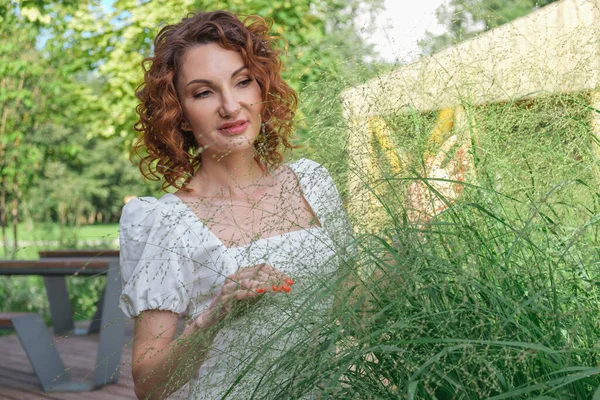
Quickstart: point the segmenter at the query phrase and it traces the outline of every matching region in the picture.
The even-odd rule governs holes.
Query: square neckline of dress
[[[296,171],[292,166],[304,160],[304,157],[291,164],[285,164],[295,177],[299,187],[301,196],[308,205],[312,214],[317,218],[318,225],[309,227],[302,227],[275,235],[259,238],[251,241],[240,246],[234,246],[228,247],[206,224],[188,205],[187,203],[172,193],[167,193],[162,196],[170,196],[176,199],[179,204],[183,206],[186,210],[201,227],[205,230],[226,250],[244,249],[251,245],[264,241],[277,239],[292,234],[299,232],[309,232],[315,230],[320,230],[324,229],[322,222],[322,218],[316,213],[314,205],[310,201],[301,180]]]

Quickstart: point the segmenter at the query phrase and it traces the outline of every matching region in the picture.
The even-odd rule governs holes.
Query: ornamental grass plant
[[[320,324],[279,358],[271,359],[272,369],[264,373],[263,388],[277,375],[291,378],[270,387],[264,398],[298,398],[317,389],[322,399],[584,399],[600,397],[600,369],[598,351],[600,298],[599,185],[597,142],[589,116],[593,111],[588,94],[548,94],[534,99],[481,106],[463,105],[476,124],[471,124],[468,132],[447,132],[442,142],[454,133],[460,137],[446,152],[441,168],[450,166],[466,136],[469,141],[469,167],[462,179],[449,182],[460,188],[458,197],[445,198],[439,188],[449,180],[427,178],[427,157],[441,148],[431,137],[437,114],[410,110],[387,119],[396,151],[404,162],[402,171],[393,170],[383,148],[376,148],[372,155],[380,177],[365,176],[363,182],[376,199],[382,223],[369,230],[369,215],[349,215],[355,227],[352,257],[347,257],[336,275],[316,287],[309,297],[314,304],[334,296],[336,304]],[[315,152],[342,184],[349,174],[368,174],[353,169],[352,159],[345,164],[325,139],[348,128],[341,122],[324,128],[312,139],[321,144]],[[422,185],[432,200],[446,204],[438,215],[410,219],[410,185]],[[306,321],[301,318],[281,330],[279,338],[306,328]],[[307,303],[305,318],[314,318]],[[350,203],[354,193],[344,193]]]

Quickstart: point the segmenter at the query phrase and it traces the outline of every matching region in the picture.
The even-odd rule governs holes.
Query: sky
[[[444,28],[437,23],[435,12],[437,8],[449,0],[385,0],[385,9],[377,15],[375,23],[375,32],[363,35],[369,43],[373,44],[383,59],[391,62],[397,60],[405,63],[415,60],[420,53],[417,43],[424,35],[427,30],[433,33],[439,34],[444,32]],[[360,25],[367,23],[359,17]]]

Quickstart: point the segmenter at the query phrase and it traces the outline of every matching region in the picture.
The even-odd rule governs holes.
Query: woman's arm
[[[215,337],[221,322],[232,314],[237,306],[253,304],[263,294],[269,292],[288,292],[293,282],[290,278],[268,265],[261,264],[250,267],[241,268],[227,278],[219,293],[204,312],[185,328],[181,335],[175,339],[177,324],[179,316],[171,311],[151,310],[143,311],[135,320],[132,367],[135,394],[139,399],[160,400],[164,399],[187,383],[199,368],[205,359]]]
[[[164,399],[187,383],[199,368],[204,360],[216,333],[214,322],[208,321],[201,317],[196,323],[188,324],[179,337],[175,338],[179,316],[169,311],[149,310],[141,313],[135,320],[132,365],[132,371],[135,395],[140,399]]]

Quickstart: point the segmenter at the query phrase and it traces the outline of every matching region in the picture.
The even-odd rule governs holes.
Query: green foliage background
[[[2,0],[2,59],[0,103],[6,115],[2,120],[2,148],[0,155],[2,182],[7,202],[18,201],[22,206],[18,213],[21,221],[29,217],[36,221],[49,219],[72,227],[83,223],[118,221],[123,196],[156,194],[158,185],[145,185],[124,157],[136,136],[132,128],[137,119],[135,90],[142,80],[141,62],[144,57],[151,55],[153,39],[162,26],[179,21],[185,14],[199,10],[227,9],[241,15],[258,14],[273,19],[273,34],[285,36],[281,46],[287,48],[285,77],[304,99],[298,117],[298,138],[306,141],[312,103],[317,95],[306,88],[317,85],[328,90],[320,90],[318,96],[337,97],[340,88],[373,75],[362,60],[371,52],[358,34],[354,16],[359,8],[363,12],[373,12],[380,2],[329,0],[279,1],[177,1],[161,2],[115,1],[109,9],[99,1],[77,2],[27,1],[19,2]],[[61,181],[60,189],[54,184]]]

